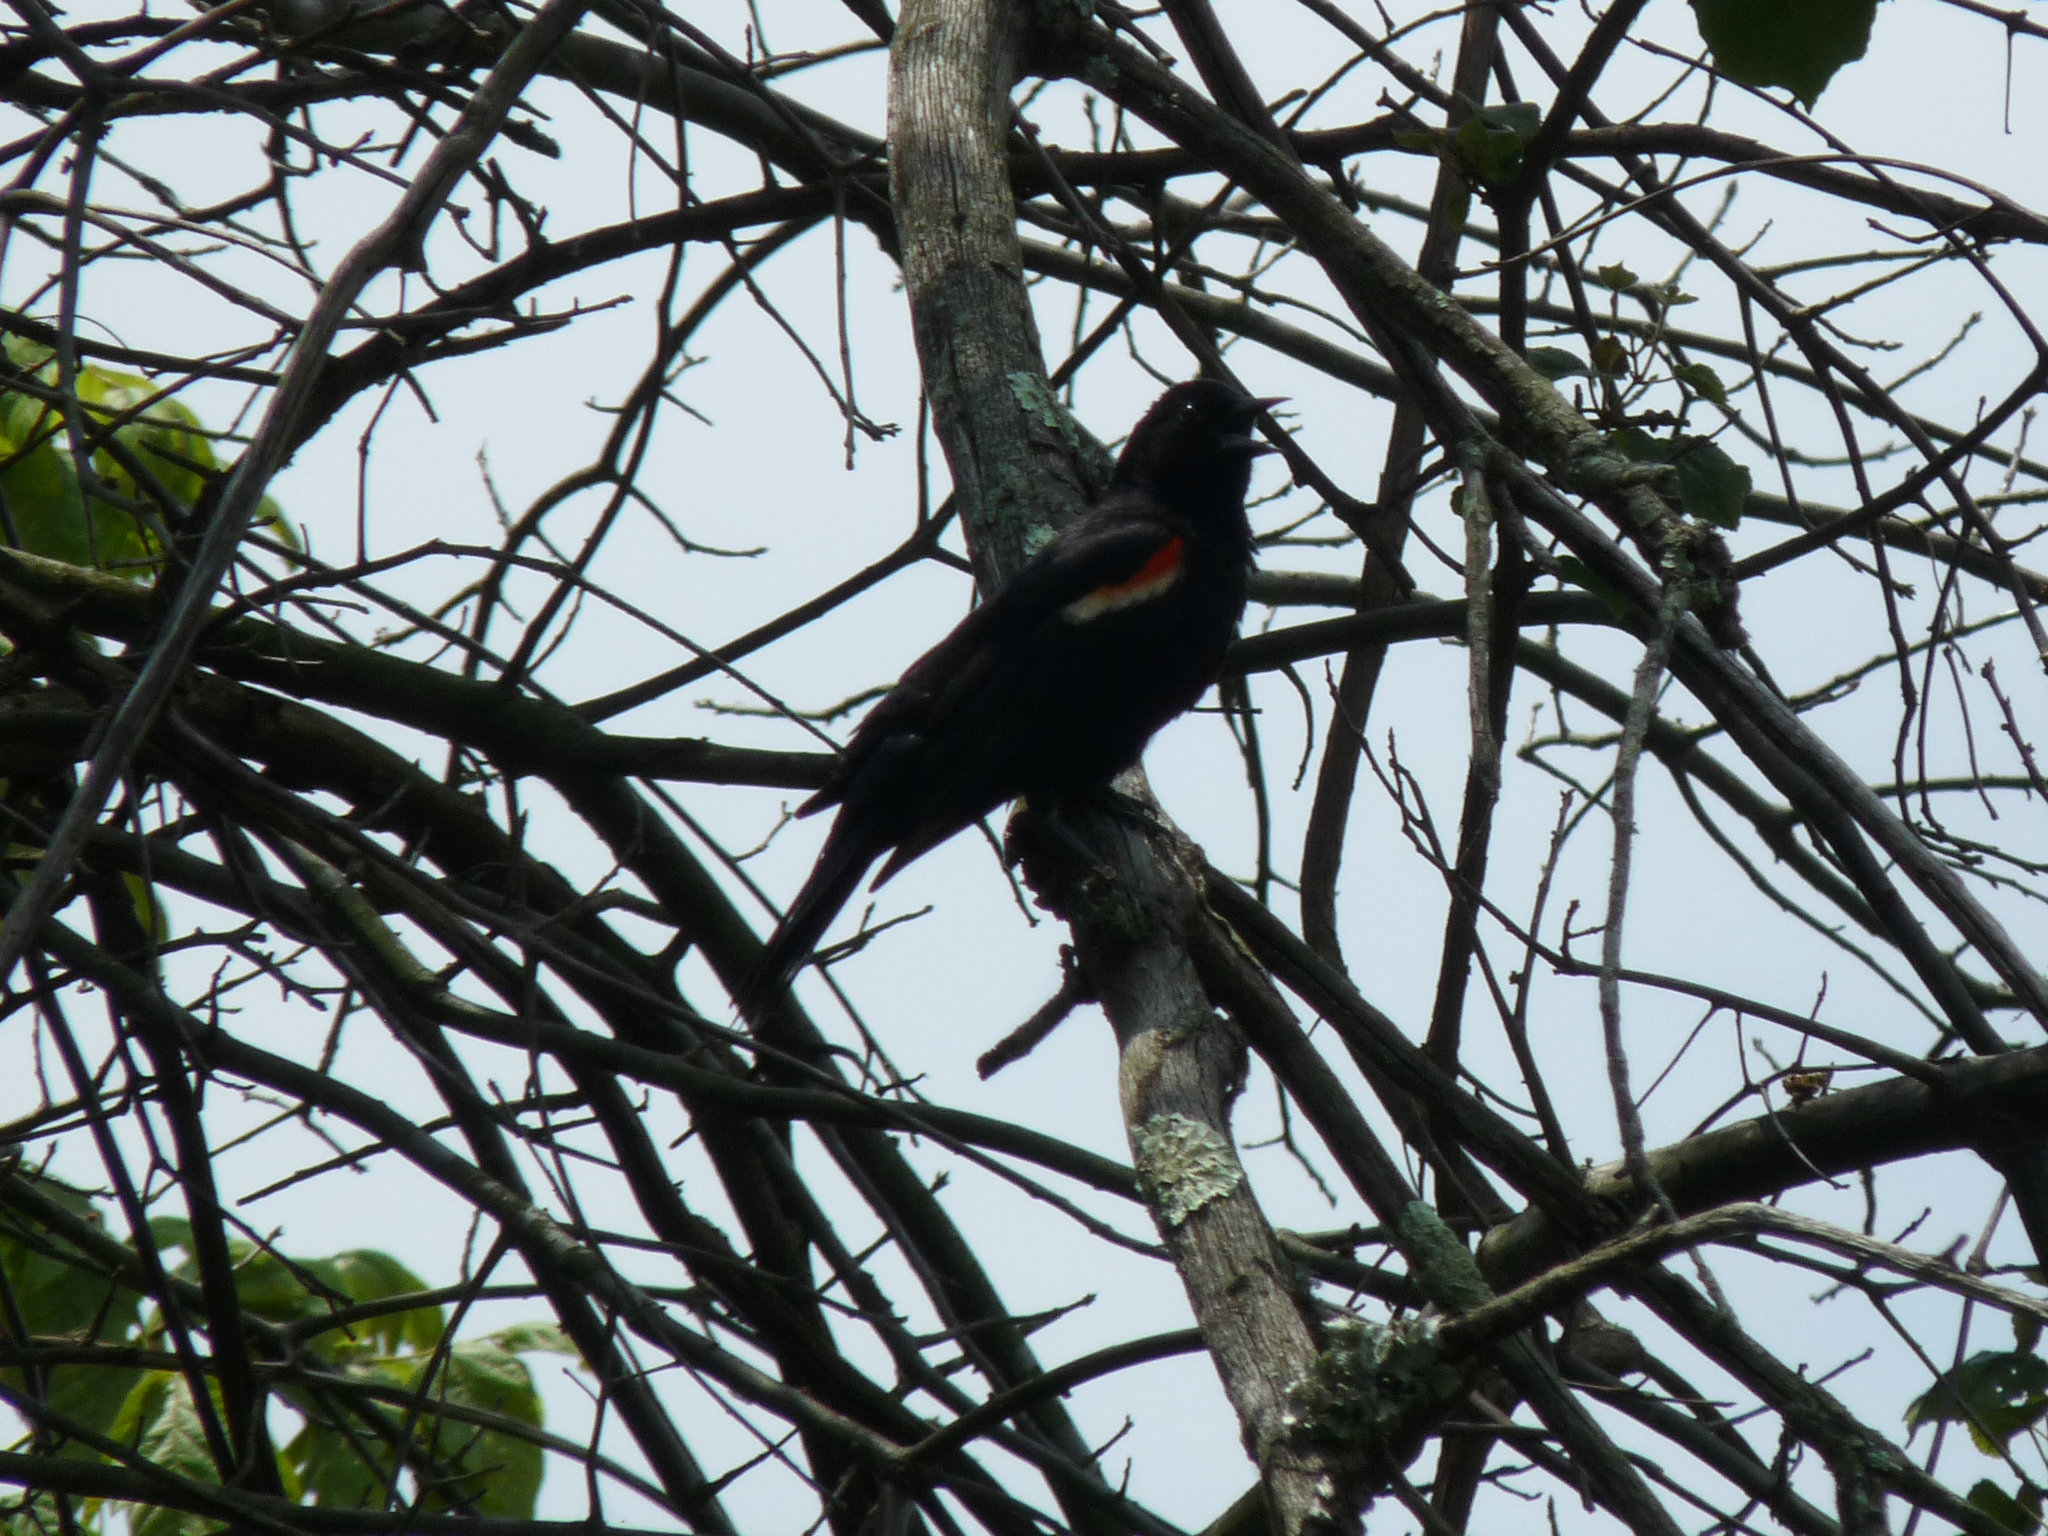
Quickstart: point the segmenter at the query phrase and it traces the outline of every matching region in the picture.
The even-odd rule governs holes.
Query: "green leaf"
[[[1590,374],[1591,370],[1586,362],[1567,349],[1549,346],[1535,346],[1527,349],[1526,361],[1539,373],[1552,382],[1568,377]]]
[[[143,1373],[134,1368],[111,1365],[70,1365],[49,1369],[45,1374],[48,1407],[85,1428],[104,1433],[112,1426]],[[98,1454],[85,1445],[67,1443],[59,1454],[90,1460]]]
[[[110,1434],[128,1444],[153,1464],[184,1479],[207,1484],[218,1483],[217,1470],[207,1445],[198,1411],[182,1373],[156,1370],[145,1374],[122,1407]],[[199,1536],[225,1529],[225,1524],[187,1511],[137,1504],[127,1506],[131,1536]]]
[[[1611,335],[1603,335],[1596,339],[1590,351],[1591,366],[1596,374],[1607,377],[1622,377],[1628,373],[1630,364],[1627,348],[1620,340]]]
[[[210,435],[190,407],[141,376],[89,364],[75,369],[75,423],[48,398],[59,389],[59,369],[52,349],[13,335],[0,338],[0,481],[21,547],[44,557],[110,570],[140,582],[152,578],[162,555],[148,526],[110,500],[85,498],[72,449],[72,425],[84,441],[98,443],[90,452],[91,473],[119,499],[153,508],[158,516],[170,516],[200,503],[224,467]],[[272,536],[296,549],[299,541],[274,502],[265,498],[255,520]]]
[[[2023,1487],[2020,1498],[2016,1498],[1988,1480],[1981,1480],[1973,1486],[1968,1496],[1968,1503],[1988,1515],[2019,1536],[2034,1536],[2041,1526],[2042,1491],[2029,1484]]]
[[[2030,1354],[1985,1351],[1977,1353],[1937,1379],[1932,1387],[1909,1406],[1905,1417],[1910,1430],[1943,1420],[1963,1423],[1985,1454],[1996,1454],[2015,1435],[2040,1421],[2048,1408],[2048,1361]]]
[[[413,1433],[422,1465],[432,1465],[423,1499],[432,1508],[527,1519],[533,1511],[544,1468],[544,1452],[521,1435],[449,1418],[441,1405],[454,1405],[535,1429],[542,1424],[542,1404],[523,1353],[578,1354],[562,1329],[546,1321],[515,1325],[437,1354],[448,1326],[442,1306],[408,1306],[319,1338],[333,1370],[422,1398]],[[211,1484],[218,1476],[187,1381],[181,1372],[67,1365],[46,1373],[52,1406],[184,1478]],[[119,1343],[142,1336],[141,1297],[110,1282],[71,1243],[29,1225],[17,1211],[15,1228],[0,1227],[0,1270],[31,1333]],[[405,1414],[365,1401],[339,1422],[332,1403],[285,1384],[278,1393],[305,1421],[278,1456],[287,1496],[334,1508],[382,1507]],[[239,1297],[248,1309],[278,1322],[320,1316],[336,1304],[409,1299],[426,1289],[421,1279],[392,1255],[363,1248],[300,1263],[240,1240],[231,1243]],[[144,1505],[111,1505],[135,1536],[206,1536],[223,1525],[205,1516]],[[150,1234],[183,1276],[195,1273],[191,1227],[183,1217],[153,1218]],[[86,1222],[102,1222],[92,1198],[50,1179],[35,1180],[44,1195]],[[0,1523],[0,1536],[26,1535],[33,1510]],[[19,1371],[6,1371],[0,1379],[18,1390],[24,1385]],[[72,1444],[62,1454],[94,1458],[99,1453]]]
[[[153,541],[134,517],[97,499],[87,508],[80,485],[64,415],[40,395],[57,389],[59,376],[53,351],[10,335],[4,342],[5,371],[0,371],[0,490],[5,492],[21,547],[46,557],[143,576],[154,553]],[[83,366],[76,373],[80,432],[88,437],[138,400],[133,387],[147,381]],[[133,485],[105,449],[92,453],[94,472],[130,494]],[[128,437],[151,429],[140,420],[114,432],[117,441],[139,449]],[[10,375],[19,385],[9,389]]]
[[[140,1295],[115,1283],[65,1239],[35,1225],[17,1211],[14,1228],[0,1231],[0,1269],[30,1334],[115,1345],[132,1341],[139,1329]],[[51,1407],[88,1428],[106,1433],[143,1374],[135,1369],[110,1365],[67,1365],[46,1370],[44,1380]],[[25,1175],[41,1194],[97,1226],[102,1222],[90,1198],[52,1179]],[[0,1369],[0,1382],[18,1392],[28,1385],[19,1368]],[[96,1454],[69,1444],[61,1454],[84,1457]]]
[[[1463,232],[1469,219],[1471,199],[1470,186],[1461,178],[1453,178],[1452,184],[1445,191],[1446,227],[1455,232]]]
[[[1711,441],[1693,439],[1683,442],[1671,459],[1676,471],[1674,487],[1680,505],[1689,515],[1721,529],[1732,530],[1739,525],[1752,484],[1750,472]]]
[[[1457,164],[1471,178],[1488,185],[1502,185],[1513,181],[1520,170],[1523,140],[1512,129],[1491,127],[1483,114],[1475,114],[1460,125],[1454,139]]]
[[[18,1501],[8,1501],[17,1511],[0,1524],[0,1531],[7,1536],[45,1536],[64,1530],[56,1495],[43,1491],[26,1492]],[[80,1522],[80,1529],[90,1532],[97,1528],[88,1520]]]
[[[543,1408],[521,1353],[577,1354],[566,1335],[555,1325],[537,1322],[508,1327],[486,1337],[457,1344],[428,1386],[414,1434],[422,1455],[448,1477],[427,1498],[434,1507],[522,1517],[531,1515],[543,1472],[543,1452],[527,1440],[438,1413],[444,1403],[478,1410],[538,1428]],[[388,1434],[381,1437],[356,1426],[348,1433],[327,1421],[328,1408],[310,1405],[292,1396],[308,1421],[282,1452],[315,1503],[346,1509],[381,1504],[389,1484],[391,1461],[388,1449],[401,1417],[386,1408]],[[431,1350],[377,1359],[361,1357],[342,1362],[344,1373],[409,1392],[418,1391],[422,1374],[432,1362]],[[390,1279],[410,1278],[394,1265]]]
[[[90,366],[78,371],[78,394],[96,427],[106,426],[133,412],[132,418],[114,429],[114,437],[133,457],[142,476],[154,481],[180,505],[187,508],[199,501],[220,465],[197,415],[181,401],[164,395],[149,381],[138,376]],[[156,501],[156,495],[143,478],[133,477],[114,454],[103,449],[94,454],[94,471],[110,486],[137,500]]]
[[[1559,556],[1556,562],[1560,574],[1569,581],[1598,597],[1617,620],[1625,619],[1629,610],[1625,597],[1620,591],[1595,573],[1582,560],[1572,556]]]
[[[155,888],[134,872],[123,872],[122,879],[127,889],[139,922],[155,944],[162,945],[169,937],[169,926]]]
[[[1634,295],[1659,310],[1697,303],[1698,297],[1688,293],[1673,283],[1644,281],[1635,288]]]
[[[310,1503],[332,1508],[352,1509],[382,1505],[388,1488],[392,1463],[390,1443],[358,1427],[351,1434],[312,1417],[283,1449],[281,1459],[292,1469]]]
[[[4,1271],[30,1333],[85,1336],[96,1329],[99,1337],[125,1337],[139,1307],[139,1298],[105,1279],[99,1267],[66,1239],[17,1212],[8,1228],[0,1228],[0,1271]],[[96,1228],[105,1224],[89,1196],[50,1177],[22,1174],[40,1196]],[[107,1311],[111,1298],[126,1297],[126,1305],[118,1317]]]
[[[358,1249],[307,1262],[301,1267],[318,1282],[355,1303],[379,1302],[425,1290],[425,1282],[392,1255],[376,1250]],[[432,1305],[388,1314],[353,1325],[346,1336],[340,1332],[322,1337],[331,1343],[354,1337],[354,1349],[393,1354],[405,1347],[428,1353],[438,1345],[445,1330],[445,1313],[439,1305]],[[325,1304],[315,1304],[305,1315],[316,1316]]]
[[[422,1417],[419,1434],[430,1456],[456,1475],[455,1485],[435,1489],[428,1504],[467,1509],[482,1516],[531,1517],[542,1477],[544,1452],[530,1441],[463,1422],[431,1415]],[[432,1398],[488,1412],[537,1428],[542,1422],[542,1406],[530,1372],[502,1334],[459,1343],[449,1353]]]
[[[238,1295],[245,1308],[272,1322],[299,1322],[356,1303],[381,1301],[426,1289],[424,1282],[394,1256],[371,1249],[350,1250],[327,1258],[295,1260],[237,1239],[231,1243]],[[432,1351],[446,1327],[441,1307],[428,1305],[366,1320],[346,1331],[321,1336],[323,1348],[335,1355],[394,1353],[405,1347]],[[190,1254],[177,1270],[181,1277],[197,1279],[197,1261]]]
[[[1672,467],[1669,489],[1685,512],[1701,521],[1723,529],[1738,527],[1751,487],[1751,474],[1712,442],[1695,436],[1663,440],[1635,427],[1623,427],[1609,435],[1613,446],[1631,461],[1642,464],[1666,464]]]
[[[1673,445],[1666,440],[1655,438],[1638,427],[1621,427],[1610,434],[1610,441],[1618,451],[1633,462],[1649,464],[1669,464]]]
[[[1693,393],[1715,405],[1725,408],[1727,401],[1725,386],[1712,368],[1702,363],[1684,363],[1673,368],[1674,378]]]
[[[1617,293],[1625,291],[1640,282],[1638,276],[1626,266],[1617,263],[1603,266],[1595,270],[1594,277],[1604,286]]]
[[[252,519],[252,527],[259,529],[269,538],[283,545],[295,555],[303,554],[305,546],[298,532],[286,518],[280,505],[267,494],[260,501]]]
[[[291,1322],[314,1314],[321,1306],[294,1269],[276,1254],[239,1241],[230,1244],[235,1264],[236,1290],[244,1308],[271,1322]],[[186,1264],[196,1279],[196,1258]]]
[[[1718,71],[1740,84],[1758,87],[1781,86],[1789,89],[1810,109],[1839,69],[1866,54],[1877,0],[1692,0],[1698,28]]]
[[[580,1352],[563,1329],[554,1323],[537,1322],[513,1325],[500,1330],[492,1336],[503,1350],[513,1354],[548,1353],[580,1359]]]
[[[1540,105],[1534,102],[1519,101],[1482,106],[1475,115],[1489,127],[1510,133],[1525,144],[1534,139],[1542,124],[1543,111]]]

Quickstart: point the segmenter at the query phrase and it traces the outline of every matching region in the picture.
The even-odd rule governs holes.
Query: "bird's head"
[[[1112,486],[1149,491],[1188,507],[1215,506],[1241,511],[1253,458],[1275,450],[1251,434],[1259,415],[1284,397],[1253,398],[1231,383],[1199,377],[1173,385],[1158,398],[1134,428],[1118,460]]]

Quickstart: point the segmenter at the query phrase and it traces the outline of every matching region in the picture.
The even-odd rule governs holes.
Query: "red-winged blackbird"
[[[1157,729],[1193,705],[1213,681],[1242,614],[1253,547],[1244,505],[1253,457],[1270,450],[1249,434],[1258,413],[1268,405],[1221,381],[1197,379],[1169,387],[1134,428],[1101,499],[912,666],[858,727],[828,783],[798,810],[804,816],[836,804],[841,809],[813,870],[771,940],[745,992],[750,1005],[778,996],[877,858],[894,849],[875,884],[1000,806],[1021,796],[1044,803],[1096,789],[1133,764]]]

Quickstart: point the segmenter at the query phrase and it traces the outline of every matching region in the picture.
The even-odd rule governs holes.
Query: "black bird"
[[[1253,547],[1244,505],[1253,457],[1271,450],[1249,434],[1260,411],[1278,401],[1255,399],[1221,380],[1197,379],[1170,386],[1133,429],[1102,498],[914,664],[859,725],[828,783],[801,806],[800,815],[841,807],[816,864],[768,945],[741,1001],[752,1007],[778,996],[877,858],[893,849],[875,884],[1007,802],[1023,796],[1042,803],[1095,790],[1136,762],[1153,733],[1194,704],[1214,680],[1243,611]]]

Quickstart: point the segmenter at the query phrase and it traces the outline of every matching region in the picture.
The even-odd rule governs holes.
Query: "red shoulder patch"
[[[1173,586],[1183,573],[1184,541],[1177,535],[1170,538],[1132,575],[1124,580],[1100,586],[1060,610],[1069,623],[1083,623],[1104,613],[1145,601]]]

